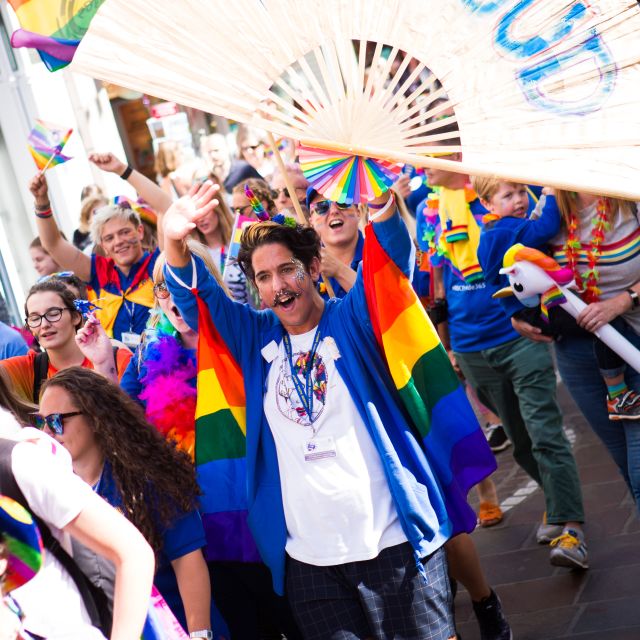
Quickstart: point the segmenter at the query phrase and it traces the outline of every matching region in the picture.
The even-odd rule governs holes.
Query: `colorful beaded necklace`
[[[586,303],[598,302],[601,291],[598,286],[598,282],[600,275],[597,267],[601,254],[601,246],[604,240],[605,234],[610,228],[611,205],[608,198],[600,198],[597,203],[595,216],[593,220],[590,241],[586,246],[582,244],[578,235],[578,218],[574,211],[570,213],[567,225],[567,241],[565,247],[565,252],[569,267],[573,272],[576,284],[583,293],[582,297]],[[585,247],[588,267],[581,275],[578,269],[579,253]]]

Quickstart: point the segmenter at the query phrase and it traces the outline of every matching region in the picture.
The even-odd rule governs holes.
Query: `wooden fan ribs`
[[[640,55],[640,7],[630,0],[590,0],[589,5],[577,1],[535,0],[488,3],[480,0],[277,0],[154,0],[106,0],[94,19],[70,67],[108,81],[266,128],[278,134],[321,146],[485,175],[496,174],[584,190],[607,192],[640,199],[638,172],[640,149],[631,141],[640,139],[640,117],[635,106]],[[456,149],[437,129],[458,121],[465,163],[452,167],[444,159],[419,157],[434,150]],[[536,145],[547,153],[530,156],[520,150],[536,150]],[[452,109],[454,114],[434,123],[434,119]],[[367,45],[374,61],[367,67]]]

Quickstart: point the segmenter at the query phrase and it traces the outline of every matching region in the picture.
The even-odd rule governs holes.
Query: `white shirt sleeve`
[[[12,469],[16,482],[24,495],[32,511],[55,529],[62,529],[78,516],[91,496],[92,490],[81,478],[74,474],[70,454],[53,439],[34,429],[24,428],[22,434],[21,441],[14,448],[12,454]]]

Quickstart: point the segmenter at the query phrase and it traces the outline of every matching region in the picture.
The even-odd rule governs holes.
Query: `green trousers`
[[[576,463],[563,429],[563,422],[556,398],[556,376],[548,345],[519,338],[501,345],[477,352],[455,353],[458,365],[482,402],[499,416],[512,443],[514,460],[542,487],[546,499],[547,522],[551,524],[563,524],[570,521],[584,522],[584,514],[581,490]]]

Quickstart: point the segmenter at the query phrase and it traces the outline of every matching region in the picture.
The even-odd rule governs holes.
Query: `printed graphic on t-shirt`
[[[309,418],[294,384],[290,370],[288,361],[285,357],[281,362],[276,383],[276,396],[278,409],[283,416],[296,423],[307,427],[322,414],[326,402],[327,384],[327,370],[321,355],[317,351],[313,360],[313,367],[311,373],[311,378],[313,393],[312,420]],[[306,390],[306,374],[309,365],[310,351],[305,352],[297,352],[293,354],[293,370],[301,384],[301,389]]]

